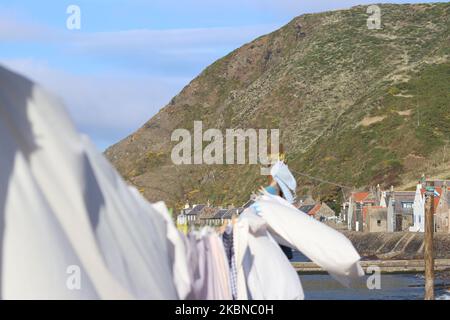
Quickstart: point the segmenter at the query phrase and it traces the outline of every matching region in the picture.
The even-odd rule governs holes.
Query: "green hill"
[[[431,176],[450,178],[450,3],[410,5],[381,5],[382,30],[367,29],[367,6],[359,6],[346,10],[304,15],[296,18],[284,27],[243,46],[208,67],[176,96],[172,101],[135,133],[107,150],[106,155],[129,182],[137,186],[149,200],[164,200],[170,204],[179,206],[187,200],[197,203],[209,200],[216,204],[240,204],[268,178],[259,175],[259,165],[188,165],[174,166],[169,157],[175,143],[170,141],[173,130],[179,128],[192,129],[194,120],[202,120],[204,128],[217,128],[223,131],[228,128],[281,128],[281,141],[287,153],[289,165],[295,171],[358,188],[379,184],[386,186],[411,186],[423,172]],[[339,197],[340,188],[298,174],[298,193],[310,192],[325,199]]]

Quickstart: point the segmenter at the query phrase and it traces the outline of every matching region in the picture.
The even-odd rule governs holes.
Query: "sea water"
[[[424,300],[424,280],[423,275],[417,274],[381,274],[380,289],[374,289],[370,290],[366,284],[367,277],[356,285],[349,288],[343,286],[327,274],[311,274],[307,275],[300,275],[300,277],[305,294],[305,299],[318,300]],[[450,295],[448,288],[450,288],[450,280],[435,279],[435,294],[437,299],[448,299]]]
[[[409,273],[401,274],[386,274],[380,273],[380,289],[369,289],[368,282],[369,275],[362,278],[349,289],[343,286],[328,274],[299,274],[305,294],[305,299],[316,300],[424,300],[424,278],[423,274],[413,274]],[[436,272],[435,287],[435,293],[436,299],[450,299],[450,278]],[[309,260],[299,252],[294,252],[292,261],[299,262],[308,262]]]

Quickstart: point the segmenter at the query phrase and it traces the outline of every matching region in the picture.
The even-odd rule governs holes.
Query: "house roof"
[[[198,218],[203,219],[210,219],[214,217],[216,213],[220,210],[219,208],[209,207],[205,206],[200,212],[199,211]]]
[[[393,193],[391,192],[387,192],[386,195],[386,199],[388,199],[393,196],[394,196],[395,200],[407,202],[414,202],[415,196],[415,191],[394,191]]]
[[[371,199],[371,193],[369,192],[356,192],[352,194],[352,196],[355,202],[374,202],[375,200],[376,199]]]
[[[299,210],[307,214],[309,214],[309,212],[316,206],[314,205],[303,205],[305,206],[301,206],[300,205]]]
[[[319,203],[315,205],[313,209],[309,212],[309,215],[313,215],[312,216],[316,214],[320,209],[322,205],[323,204]]]
[[[311,216],[313,216],[320,210],[321,204],[315,204],[313,205],[308,205],[302,206],[298,209],[301,211]]]
[[[187,215],[196,215],[203,210],[206,206],[207,205],[201,204],[197,205],[195,205],[190,211],[185,214]]]
[[[398,214],[409,215],[413,213],[413,209],[411,205],[411,207],[404,207],[403,203],[414,203],[415,197],[415,191],[397,191],[391,192],[391,191],[386,193],[386,203],[389,207],[390,200],[391,200],[393,196],[395,201],[394,204],[394,213]]]
[[[217,211],[213,218],[214,219],[222,219],[223,217],[228,211],[227,209],[221,209]]]
[[[333,216],[335,215],[335,211],[328,206],[327,203],[323,202],[322,202],[320,207],[318,211],[321,216],[327,216],[325,217]]]

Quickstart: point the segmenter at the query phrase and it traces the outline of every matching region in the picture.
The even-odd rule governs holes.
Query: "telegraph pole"
[[[433,245],[434,223],[434,201],[435,193],[434,184],[433,182],[428,186],[426,188],[426,193],[425,216],[425,226],[424,249],[425,277],[425,300],[434,300],[434,262]]]

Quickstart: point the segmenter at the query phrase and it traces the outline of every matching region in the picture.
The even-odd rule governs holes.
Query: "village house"
[[[376,188],[369,191],[359,192],[353,192],[350,197],[347,205],[347,209],[345,213],[347,217],[347,225],[349,230],[362,231],[380,230],[385,228],[386,232],[404,231],[409,229],[413,224],[413,208],[415,196],[415,192],[403,191],[395,191],[392,186],[390,191],[382,191],[379,185]],[[386,211],[386,217],[384,218],[384,211]],[[373,224],[377,222],[377,227]],[[370,209],[378,209],[372,211]]]
[[[181,211],[177,218],[177,223],[178,225],[191,224],[195,223],[197,221],[197,217],[200,211],[204,209],[207,205],[203,204],[197,204],[191,207],[188,202],[183,209]]]
[[[413,224],[413,209],[415,197],[415,192],[411,191],[394,191],[392,186],[391,191],[386,192],[387,211],[387,231],[390,232],[404,231],[408,231]]]
[[[424,201],[425,203],[424,194],[424,189],[422,188],[422,184],[419,182],[416,187],[416,189],[413,207],[413,224],[409,229],[409,231],[414,232],[424,232],[425,226],[425,207]]]
[[[368,207],[366,208],[367,212],[366,220],[367,226],[367,231],[370,232],[387,232],[387,209],[386,207],[378,206],[374,206],[372,207]]]
[[[201,226],[207,225],[215,227],[223,225],[232,220],[233,216],[238,216],[246,209],[255,203],[255,199],[250,199],[241,207],[236,208],[232,206],[226,209],[224,208],[212,207],[209,203],[205,204],[198,204],[191,207],[188,203],[185,206],[181,211],[177,218],[177,225],[182,226],[190,225]],[[308,205],[303,205],[298,208],[299,210],[313,218],[323,222],[326,222],[335,218],[335,212],[325,203],[317,203],[309,196],[305,196],[301,202],[297,202],[296,205],[303,203],[313,203]]]
[[[334,210],[329,207],[325,202],[320,203],[320,207],[315,216],[316,218],[317,219],[321,221],[328,221],[336,218],[336,214]]]
[[[393,187],[388,191],[382,191],[378,186],[375,190],[371,190],[367,192],[353,192],[349,198],[348,202],[343,204],[343,214],[347,219],[347,230],[377,232],[396,232],[401,231],[420,232],[424,232],[425,226],[425,212],[426,188],[420,183],[416,186],[416,191],[395,191]],[[435,187],[434,209],[435,207],[434,226],[435,232],[443,232],[450,233],[450,183],[447,181],[432,181]],[[430,181],[426,183],[429,185]]]
[[[230,206],[228,209],[213,207],[209,204],[201,204],[190,207],[187,204],[181,211],[177,218],[177,225],[194,225],[201,226],[205,225],[210,226],[219,226],[224,224],[232,220],[233,216],[239,216],[243,211],[245,207],[241,207],[235,208]],[[244,205],[248,207],[255,201],[251,200]]]
[[[450,222],[449,224],[450,216],[450,189],[448,186],[447,182],[440,187],[437,187],[436,190],[440,195],[435,206],[435,232],[441,232],[450,233]]]
[[[214,215],[210,217],[205,219],[206,220],[204,224],[212,226],[218,226],[223,224],[223,217],[227,212],[229,210],[219,208],[215,213]]]
[[[315,214],[317,213],[320,208],[320,204],[312,204],[310,205],[303,205],[298,208],[300,211],[306,214],[312,218],[315,218]]]
[[[346,214],[348,229],[356,231],[363,231],[365,222],[365,214],[367,211],[363,208],[371,207],[377,205],[377,196],[375,192],[352,192],[349,199],[348,206]]]
[[[202,225],[200,226],[207,225],[214,226],[216,222],[215,216],[222,209],[218,208],[209,206],[205,206],[198,214],[195,225]]]
[[[441,232],[450,233],[450,227],[449,223],[450,217],[450,185],[449,181],[439,180],[437,181],[427,181],[426,185],[434,184],[436,193],[434,200],[435,215],[434,216],[434,232]],[[419,183],[416,189],[414,205],[414,220],[413,225],[409,230],[413,232],[424,232],[425,228],[425,212],[426,192],[426,188]]]
[[[330,208],[325,202],[320,202],[318,203],[303,205],[299,206],[298,209],[306,214],[312,218],[313,218],[320,221],[325,222],[335,217],[335,211]]]

